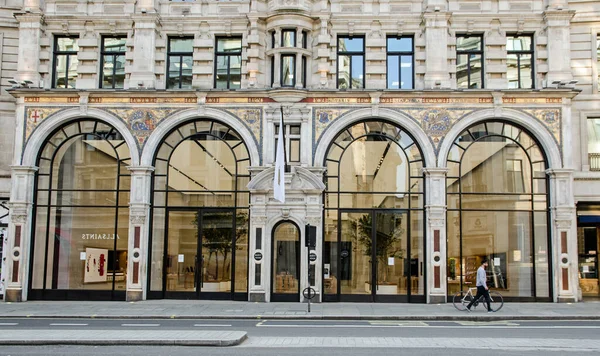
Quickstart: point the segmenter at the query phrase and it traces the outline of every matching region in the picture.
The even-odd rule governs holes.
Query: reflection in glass
[[[127,247],[129,222],[128,195],[129,185],[119,183],[129,179],[128,171],[123,169],[123,162],[129,159],[129,151],[120,134],[113,128],[99,121],[80,121],[66,125],[51,136],[43,148],[39,161],[41,167],[47,167],[37,173],[36,225],[33,246],[33,267],[31,272],[33,289],[88,290],[125,290],[127,277]]]
[[[168,252],[166,273],[167,285],[166,284],[167,291],[195,291],[197,287],[195,274],[198,267],[197,261],[198,235],[196,222],[196,213],[192,211],[181,212],[173,211],[168,214],[168,225],[169,229],[168,240]]]
[[[282,55],[281,57],[282,61],[282,65],[281,84],[283,86],[295,86],[295,75],[296,55]]]
[[[216,58],[215,88],[226,89],[237,89],[241,87],[241,64],[242,42],[241,37],[233,37],[229,38],[217,38],[217,50],[215,54]]]
[[[282,294],[295,294],[299,293],[299,279],[300,273],[299,269],[300,243],[300,232],[294,223],[285,222],[278,225],[274,230],[273,251],[273,293]]]
[[[460,135],[454,143],[455,147],[448,156],[458,162],[448,175],[447,182],[448,199],[447,232],[447,263],[448,291],[450,295],[475,284],[476,271],[485,257],[490,261],[488,269],[488,285],[499,290],[504,296],[525,297],[549,297],[549,274],[547,220],[548,202],[545,188],[539,189],[540,184],[546,186],[545,160],[539,147],[533,138],[522,130],[510,124],[501,122],[487,122],[473,126]],[[541,163],[534,166],[534,160]]]

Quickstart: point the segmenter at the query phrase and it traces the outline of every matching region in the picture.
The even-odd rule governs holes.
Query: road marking
[[[430,325],[425,322],[421,321],[388,321],[384,320],[382,321],[369,321],[370,324],[374,326],[397,326],[414,327],[418,326],[421,327],[425,327]]]
[[[18,323],[0,323],[0,326],[14,326],[18,325]]]
[[[161,325],[159,324],[140,324],[135,323],[131,324],[121,324],[121,326],[126,327],[157,327]]]
[[[233,325],[229,324],[194,324],[195,327],[230,327]]]
[[[86,323],[51,323],[48,325],[53,326],[88,326],[88,324]]]

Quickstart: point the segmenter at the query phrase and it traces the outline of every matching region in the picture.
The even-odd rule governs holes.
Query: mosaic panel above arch
[[[418,124],[428,136],[437,153],[444,138],[455,124],[466,116],[480,110],[488,109],[490,108],[455,108],[437,107],[425,108],[421,107],[401,108],[387,107],[386,109],[396,111],[418,123]],[[353,111],[370,107],[317,107],[313,109],[314,135],[313,149],[317,145],[324,131],[328,128],[331,123]],[[558,146],[562,149],[561,118],[561,108],[539,108],[537,109],[517,109],[542,123],[548,130],[556,140]]]
[[[136,140],[140,152],[150,135],[159,124],[170,116],[176,113],[190,108],[100,108],[125,122],[130,132]],[[235,107],[222,110],[234,116],[251,132],[257,146],[262,147],[262,108],[246,108]],[[27,107],[25,111],[25,123],[24,136],[26,142],[41,122],[61,111],[75,108],[73,107],[56,107]],[[84,112],[81,117],[85,117]]]

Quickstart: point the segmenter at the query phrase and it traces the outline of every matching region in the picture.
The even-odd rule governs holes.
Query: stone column
[[[550,178],[550,194],[551,228],[552,268],[554,279],[553,292],[554,290],[554,300],[558,302],[576,302],[578,298],[578,290],[579,286],[578,275],[577,233],[576,214],[576,209],[574,201],[573,188],[573,170],[567,169],[549,169],[547,172]]]
[[[425,62],[426,66],[425,81],[425,89],[440,88],[451,88],[448,61],[448,22],[451,15],[448,12],[427,12],[423,14],[423,18],[425,25],[425,35],[427,44],[435,44],[435,46],[426,46],[426,58]]]
[[[151,186],[151,177],[154,167],[129,167],[131,174],[130,207],[130,217],[128,239],[128,254],[127,293],[126,291],[127,301],[137,301],[146,299],[148,258],[151,253],[151,247],[149,243],[150,224],[149,223]]]
[[[428,293],[427,297],[427,303],[445,303],[447,291],[446,252],[446,205],[445,201],[447,168],[424,168],[427,189],[429,193],[426,198],[426,214],[427,218],[426,227],[426,249],[425,264],[428,266],[426,280]]]
[[[43,17],[37,6],[31,6],[31,11],[38,10],[35,12],[28,12],[14,15],[19,24],[19,39],[16,81],[20,82],[27,80],[33,82],[28,86],[39,88],[41,81],[41,76],[39,71],[40,57],[40,38],[42,29]]]
[[[8,230],[9,239],[6,253],[6,264],[4,300],[10,302],[19,302],[27,300],[27,289],[29,277],[29,261],[31,253],[30,248],[31,244],[32,224],[33,192],[35,172],[37,171],[37,167],[22,166],[13,166],[12,169],[10,209],[10,216]]]
[[[562,10],[549,10],[544,13],[548,42],[547,46],[548,56],[548,72],[546,78],[546,86],[552,87],[552,81],[568,81],[572,79],[570,35],[570,21],[576,11]]]
[[[135,88],[142,87],[152,89],[156,88],[155,62],[156,58],[155,52],[156,34],[159,22],[156,14],[147,13],[134,16],[133,20],[135,21],[134,32],[135,30],[133,53],[133,64],[129,81],[129,88]]]
[[[295,73],[294,75],[296,76],[295,87],[297,89],[301,89],[303,88],[302,67],[302,54],[297,52],[296,57],[296,64]]]

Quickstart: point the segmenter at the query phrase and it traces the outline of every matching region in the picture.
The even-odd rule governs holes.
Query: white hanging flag
[[[283,123],[283,112],[281,112],[279,129],[276,152],[275,172],[274,177],[274,198],[279,201],[283,203],[285,202],[285,184],[284,180],[285,172],[285,158],[284,143],[283,132],[284,128]]]

